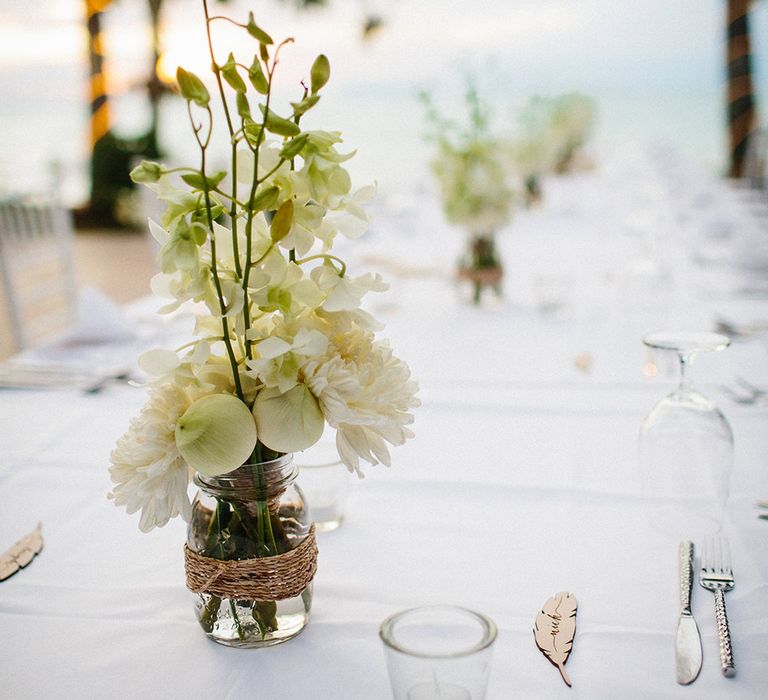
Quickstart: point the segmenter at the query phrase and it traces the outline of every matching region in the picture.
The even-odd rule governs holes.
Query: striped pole
[[[98,140],[108,132],[110,125],[109,107],[104,72],[104,48],[101,30],[101,14],[113,0],[85,0],[89,45],[90,81],[90,117],[91,151]]]
[[[750,137],[757,129],[757,120],[752,86],[751,67],[751,53],[749,27],[749,8],[752,0],[728,0],[727,17],[727,57],[729,152],[729,177],[736,178],[743,177],[748,145]]]

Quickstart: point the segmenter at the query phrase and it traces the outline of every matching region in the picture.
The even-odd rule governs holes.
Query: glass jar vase
[[[187,587],[194,592],[196,617],[207,636],[220,644],[239,647],[257,647],[274,645],[290,639],[301,631],[308,621],[312,598],[312,584],[317,558],[314,530],[302,492],[294,482],[298,473],[293,464],[292,455],[288,454],[271,461],[244,465],[229,473],[213,477],[197,474],[194,480],[200,490],[193,502],[185,553]]]
[[[500,301],[502,294],[502,288],[503,270],[497,250],[493,232],[482,232],[470,231],[465,254],[460,259],[458,267],[458,278],[461,286],[462,296],[475,305],[495,305]]]

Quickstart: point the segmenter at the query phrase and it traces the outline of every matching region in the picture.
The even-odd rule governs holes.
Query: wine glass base
[[[688,332],[665,331],[652,333],[646,336],[642,341],[646,346],[654,349],[679,352],[685,355],[700,352],[719,352],[730,346],[730,338],[721,334],[709,332],[698,332],[694,331]]]

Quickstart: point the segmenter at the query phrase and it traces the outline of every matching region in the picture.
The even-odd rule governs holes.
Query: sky
[[[667,141],[716,170],[724,163],[724,0],[493,0],[457,2],[453,0],[331,0],[325,9],[300,12],[288,2],[236,0],[220,7],[230,16],[243,18],[251,8],[259,21],[275,37],[293,36],[297,42],[286,50],[280,68],[278,98],[292,100],[315,55],[326,52],[332,64],[332,80],[309,126],[341,130],[350,148],[359,149],[352,171],[362,179],[407,186],[425,175],[428,151],[423,142],[424,118],[415,94],[427,88],[443,112],[460,115],[467,76],[472,76],[494,111],[498,130],[510,129],[517,109],[532,94],[552,95],[577,90],[596,97],[599,113],[593,148],[606,153],[632,141]],[[83,197],[87,154],[87,71],[82,3],[78,0],[1,0],[0,15],[0,185],[44,187],[53,160],[61,163],[65,178],[65,196],[73,200]],[[138,86],[147,74],[149,39],[145,1],[115,0],[104,18],[114,125],[119,134],[132,135],[146,127],[146,104]],[[193,0],[166,0],[163,35],[170,71],[177,63],[204,74],[208,63],[204,41],[201,4]],[[192,139],[178,101],[164,106],[161,133],[172,160],[191,157]],[[756,81],[762,96],[768,95],[768,58],[759,37],[768,37],[768,2],[756,2],[752,18]],[[252,50],[236,31],[223,30],[214,37],[223,50]],[[361,24],[369,13],[383,16],[384,28],[367,41],[361,39]]]

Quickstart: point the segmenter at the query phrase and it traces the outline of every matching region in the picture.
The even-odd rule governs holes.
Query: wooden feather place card
[[[17,542],[7,551],[0,555],[0,582],[10,577],[22,568],[26,567],[43,548],[43,541],[41,529],[43,524],[38,523],[37,528]]]
[[[565,683],[571,688],[572,684],[565,671],[564,666],[571,652],[576,628],[577,601],[573,594],[566,592],[561,592],[548,599],[536,617],[533,630],[536,644],[539,649],[553,665],[557,667]]]

